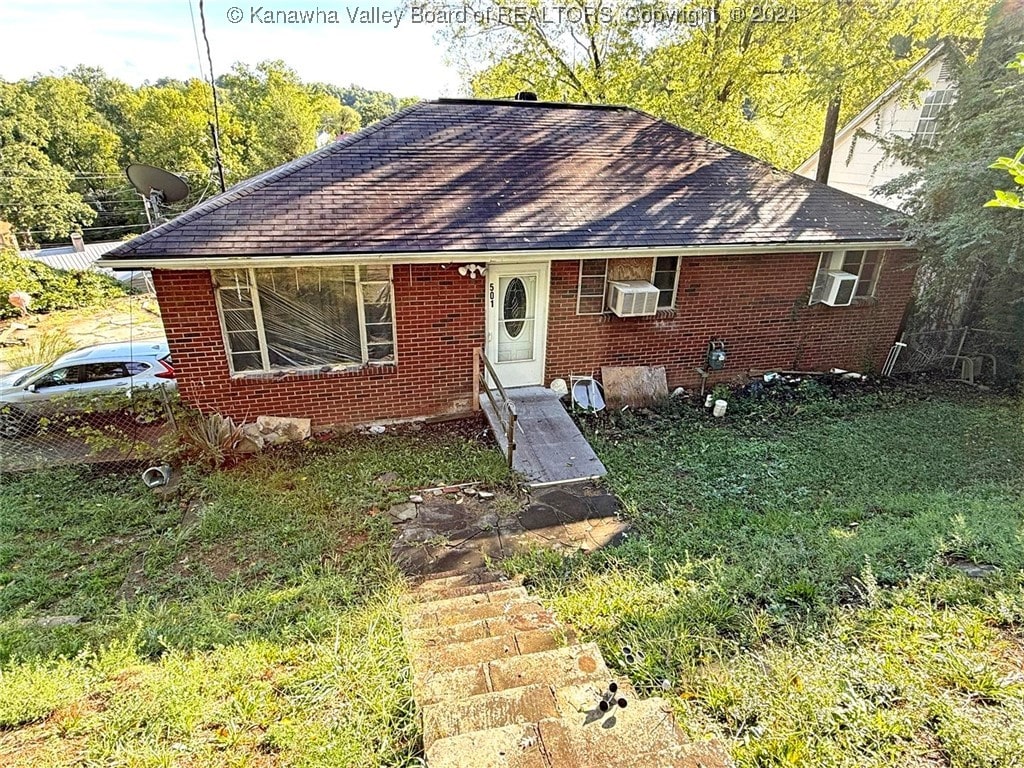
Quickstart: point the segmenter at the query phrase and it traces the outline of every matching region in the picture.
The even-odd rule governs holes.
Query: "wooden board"
[[[628,405],[639,407],[650,405],[655,401],[668,395],[666,372],[665,367],[631,366],[614,366],[601,368],[602,381],[606,400],[613,405]]]

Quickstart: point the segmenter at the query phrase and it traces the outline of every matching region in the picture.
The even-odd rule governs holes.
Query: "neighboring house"
[[[470,410],[474,348],[484,348],[506,387],[545,384],[575,374],[599,374],[603,365],[665,366],[669,385],[699,387],[710,341],[724,341],[728,360],[709,382],[745,378],[749,369],[879,369],[897,335],[911,292],[914,256],[888,209],[788,173],[630,108],[515,101],[440,100],[420,103],[295,161],[247,181],[105,254],[103,266],[152,269],[180,391],[193,405],[240,419],[266,415],[309,417],[317,427],[460,413]]]
[[[896,82],[837,132],[828,180],[829,185],[862,198],[896,208],[902,199],[877,193],[875,188],[898,177],[909,169],[898,160],[887,156],[882,146],[874,137],[885,139],[899,137],[926,146],[933,146],[936,140],[939,114],[955,101],[955,86],[951,79],[947,47],[943,44],[935,47]],[[796,173],[814,179],[818,169],[818,153],[816,152],[796,169]],[[923,81],[928,86],[916,96],[912,86]]]
[[[51,246],[30,250],[20,250],[19,255],[27,259],[40,262],[57,269],[86,271],[93,270],[116,278],[136,292],[152,292],[153,288],[149,272],[144,270],[116,271],[107,267],[97,266],[96,262],[104,255],[124,243],[120,241],[85,243],[80,233],[74,232],[71,236],[71,244],[61,246]]]

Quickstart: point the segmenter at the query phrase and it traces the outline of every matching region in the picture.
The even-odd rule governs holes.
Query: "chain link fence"
[[[125,390],[88,394],[71,394],[36,403],[30,408],[0,402],[0,474],[72,466],[99,467],[116,463],[131,462],[143,463],[162,459],[173,447],[180,404],[173,383],[154,386],[138,386]]]

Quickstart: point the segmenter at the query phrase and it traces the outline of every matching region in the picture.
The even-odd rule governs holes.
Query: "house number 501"
[[[492,281],[489,285],[489,296],[490,306],[493,308],[495,304],[495,285]]]

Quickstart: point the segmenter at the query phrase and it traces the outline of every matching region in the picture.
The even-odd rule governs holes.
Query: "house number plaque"
[[[489,285],[489,296],[490,306],[493,308],[495,305],[495,285],[492,281]]]

